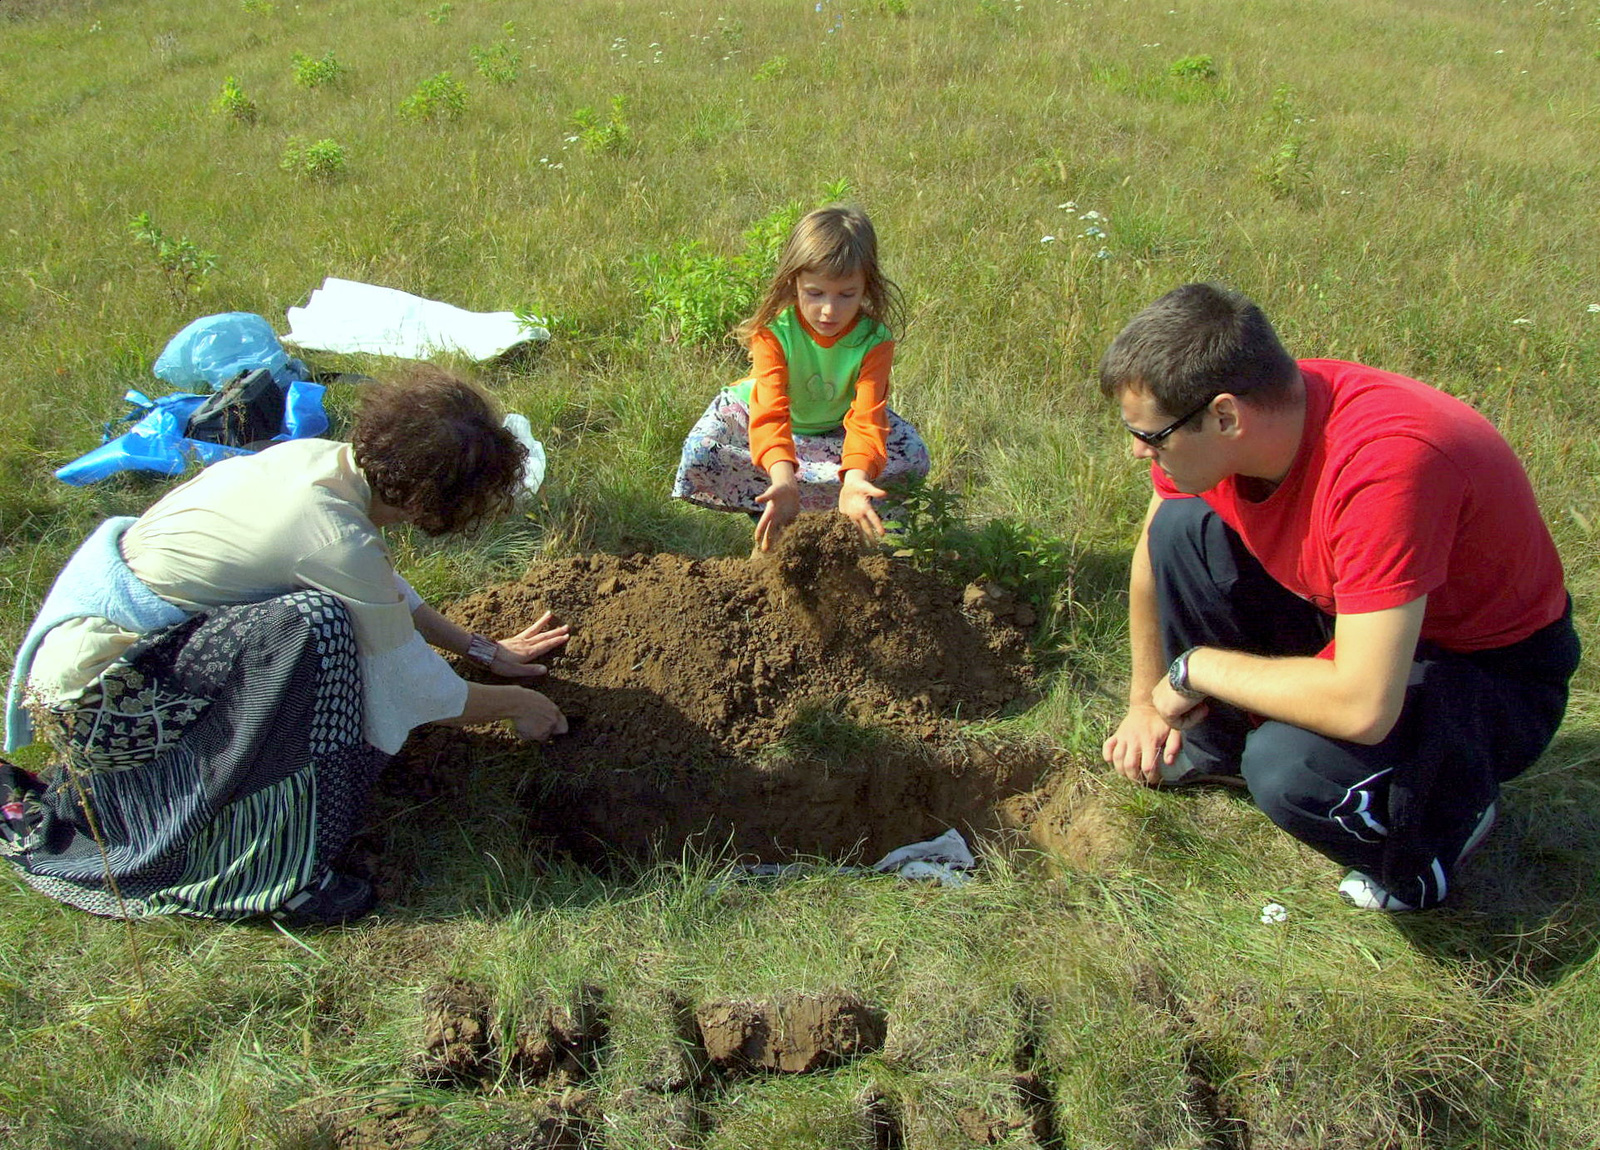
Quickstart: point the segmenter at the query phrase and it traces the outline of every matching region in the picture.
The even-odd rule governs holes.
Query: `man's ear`
[[[1238,436],[1247,422],[1243,406],[1232,393],[1221,393],[1212,401],[1211,410],[1217,419],[1220,433],[1229,436]]]

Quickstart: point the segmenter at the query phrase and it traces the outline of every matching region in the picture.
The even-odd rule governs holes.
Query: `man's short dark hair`
[[[430,365],[422,365],[396,382],[367,384],[351,438],[356,461],[371,486],[375,498],[411,514],[414,523],[432,536],[462,530],[509,507],[519,489],[527,451],[502,424],[494,404],[477,387]]]
[[[1101,392],[1114,400],[1126,390],[1152,395],[1162,411],[1176,415],[1203,405],[1208,398],[1227,391],[1261,408],[1277,408],[1290,400],[1300,371],[1261,309],[1240,293],[1209,283],[1191,283],[1171,291],[1141,311],[1120,332],[1102,358],[1099,369]]]

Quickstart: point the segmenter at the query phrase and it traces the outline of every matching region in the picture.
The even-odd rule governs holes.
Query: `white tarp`
[[[426,359],[441,352],[463,354],[476,362],[491,359],[522,343],[550,338],[546,327],[525,325],[513,312],[476,313],[393,289],[328,276],[320,289],[315,289],[304,307],[289,307],[287,314],[290,330],[282,341],[303,349],[333,352],[379,354],[411,359]]]

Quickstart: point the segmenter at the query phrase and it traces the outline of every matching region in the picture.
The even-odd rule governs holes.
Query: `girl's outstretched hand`
[[[798,484],[791,478],[775,478],[766,491],[756,497],[756,501],[764,505],[764,510],[755,527],[755,542],[760,551],[767,552],[775,545],[782,531],[799,515],[800,499]]]
[[[566,625],[550,627],[551,613],[546,611],[531,625],[514,636],[498,640],[494,662],[490,670],[495,674],[505,678],[527,678],[545,674],[548,668],[534,661],[565,644],[570,636],[570,628]]]
[[[863,471],[852,469],[846,473],[841,485],[838,506],[839,512],[849,518],[868,540],[876,540],[884,534],[884,528],[872,502],[876,498],[882,498],[887,494],[866,479]]]

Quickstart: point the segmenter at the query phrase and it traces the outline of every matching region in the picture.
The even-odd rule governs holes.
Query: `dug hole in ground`
[[[769,557],[694,559],[675,554],[581,556],[534,565],[521,580],[486,589],[451,605],[445,613],[475,633],[511,635],[547,609],[573,628],[573,637],[537,684],[568,716],[572,730],[541,749],[523,748],[503,729],[424,728],[398,756],[381,791],[416,803],[449,797],[484,756],[534,756],[521,800],[531,836],[585,864],[601,868],[616,858],[680,857],[685,847],[767,864],[803,858],[868,864],[890,850],[956,828],[972,843],[1003,831],[1026,832],[1039,845],[1069,856],[1098,853],[1087,825],[1074,829],[1078,771],[1061,772],[1062,753],[1045,744],[970,733],[967,724],[1021,710],[1037,699],[1027,640],[1032,610],[996,588],[958,587],[864,546],[848,520],[833,514],[801,516]],[[403,901],[406,875],[386,872],[381,844],[368,842],[362,854],[383,896]]]

